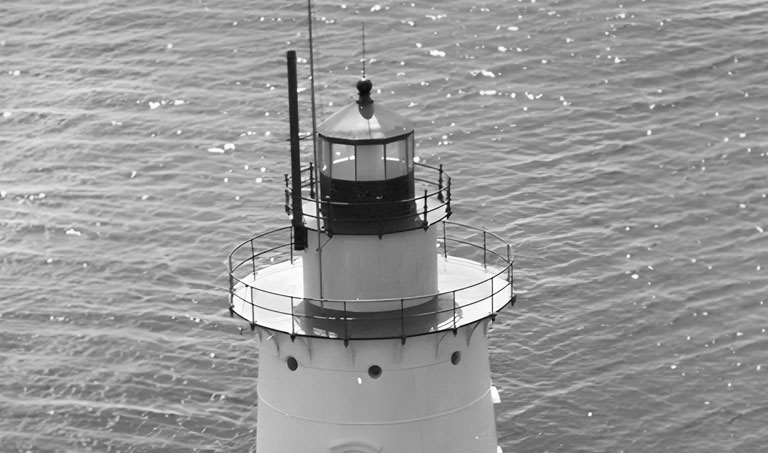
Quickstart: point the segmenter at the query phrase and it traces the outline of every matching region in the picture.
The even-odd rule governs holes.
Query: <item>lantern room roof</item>
[[[343,107],[317,126],[318,133],[330,139],[361,140],[377,140],[393,138],[412,132],[414,129],[411,122],[403,116],[370,99],[370,91],[373,84],[367,80],[361,80],[357,85],[360,96],[358,100]]]

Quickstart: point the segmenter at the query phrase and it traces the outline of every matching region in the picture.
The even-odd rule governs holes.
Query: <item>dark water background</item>
[[[429,164],[443,163],[454,181],[455,220],[489,228],[515,245],[517,306],[500,316],[490,332],[492,371],[504,402],[496,407],[500,444],[509,452],[762,452],[768,443],[768,173],[766,118],[768,114],[768,1],[684,1],[424,0],[411,2],[316,2],[316,47],[319,118],[351,100],[360,69],[360,24],[365,21],[369,77],[375,82],[374,98],[409,116],[417,124],[418,154]],[[281,185],[288,166],[284,51],[295,48],[307,59],[306,10],[303,2],[202,1],[1,0],[0,11],[0,452],[119,452],[253,451],[255,441],[257,342],[244,323],[228,316],[225,259],[235,245],[261,231],[285,225]],[[308,90],[302,92],[303,130],[310,131]],[[306,89],[309,66],[299,68]]]

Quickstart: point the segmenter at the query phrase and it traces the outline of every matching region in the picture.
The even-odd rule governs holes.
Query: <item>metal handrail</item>
[[[344,339],[365,338],[369,337],[353,337],[348,334],[348,323],[353,323],[361,317],[361,312],[347,311],[347,303],[353,301],[341,299],[315,299],[298,295],[282,294],[257,287],[242,278],[254,276],[260,270],[270,265],[293,261],[292,248],[293,239],[291,235],[287,244],[281,240],[279,245],[269,247],[258,252],[251,251],[251,256],[235,258],[247,246],[252,247],[254,240],[289,231],[292,227],[283,227],[256,236],[242,243],[229,254],[230,310],[233,315],[235,298],[245,304],[250,306],[251,320],[255,320],[256,309],[291,317],[291,334],[295,335],[295,321],[303,319],[344,321]],[[457,239],[444,233],[442,239],[443,253],[447,259],[449,250],[448,242],[469,246],[483,251],[484,265],[487,269],[489,256],[495,262],[501,263],[501,267],[490,265],[495,271],[487,278],[469,285],[438,293],[418,296],[383,299],[355,299],[353,303],[387,303],[400,302],[401,309],[390,316],[377,316],[378,320],[399,320],[402,327],[401,334],[390,338],[404,338],[415,334],[406,334],[404,325],[406,319],[424,316],[433,316],[453,312],[452,330],[457,328],[456,311],[490,300],[488,316],[492,316],[514,300],[514,290],[509,291],[512,298],[499,306],[494,306],[494,296],[513,286],[513,274],[514,260],[509,254],[510,246],[498,236],[476,227],[452,222],[443,222],[445,226],[455,227],[483,234],[483,245],[478,245],[467,239]],[[449,308],[405,314],[405,306],[408,301],[422,300],[426,297],[435,298],[450,297],[453,302]],[[300,302],[309,302],[321,307],[329,304],[333,306],[343,305],[343,310],[332,310],[337,314],[320,316],[295,313],[296,300]],[[491,287],[490,293],[484,293],[483,297],[456,305],[456,295],[489,282]],[[257,304],[258,293],[267,294],[285,299],[290,305],[290,312]],[[287,248],[290,252],[283,254],[283,260],[279,261],[280,256],[274,257],[270,263],[256,263],[265,254]],[[489,238],[504,246],[508,254],[504,256],[488,245]],[[240,296],[238,292],[244,290],[249,292],[250,300]],[[497,289],[493,282],[498,279],[506,282]],[[438,331],[450,330],[446,328]],[[432,332],[419,332],[423,334]],[[304,335],[317,336],[313,334]]]
[[[325,217],[319,213],[322,206],[329,213],[338,212],[340,208],[352,208],[356,207],[375,208],[383,208],[416,204],[416,215],[424,216],[422,225],[415,224],[411,227],[404,228],[388,228],[384,232],[389,233],[430,226],[451,217],[451,179],[443,170],[442,165],[437,167],[415,162],[413,167],[437,172],[437,181],[414,175],[414,181],[436,187],[434,191],[425,190],[424,195],[402,200],[360,203],[320,200],[315,195],[319,193],[318,180],[314,178],[313,165],[311,164],[301,169],[302,180],[299,186],[303,189],[309,188],[309,196],[305,196],[304,191],[300,195],[302,202],[314,203],[317,207],[315,215],[304,211],[303,216],[319,223]],[[291,175],[285,174],[285,212],[292,216],[292,207],[290,203],[292,187]],[[333,216],[333,221],[361,224],[381,222],[381,218],[349,218]],[[396,221],[413,218],[413,213],[396,216],[389,216],[386,221]],[[354,232],[357,234],[379,234],[383,232],[376,230],[367,233],[363,230]],[[427,200],[437,200],[437,206],[428,209]],[[442,210],[436,215],[429,215]],[[443,184],[444,177],[447,182]],[[423,205],[424,209],[418,208]]]

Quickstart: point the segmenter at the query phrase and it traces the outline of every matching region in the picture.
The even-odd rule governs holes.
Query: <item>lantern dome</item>
[[[403,116],[373,101],[369,95],[373,85],[367,78],[356,83],[360,98],[355,102],[349,104],[329,117],[316,127],[320,135],[334,139],[357,141],[364,140],[385,140],[411,133],[414,129],[411,122]]]

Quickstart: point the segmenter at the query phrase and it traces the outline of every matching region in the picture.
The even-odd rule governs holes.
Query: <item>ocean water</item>
[[[411,2],[315,2],[316,87],[319,119],[352,100],[361,65],[361,24],[365,22],[367,74],[374,82],[374,99],[410,117],[417,126],[418,155],[429,164],[443,164],[453,178],[455,221],[484,227],[510,240],[515,249],[517,305],[498,317],[490,332],[492,372],[503,402],[496,407],[499,442],[506,452],[760,452],[768,449],[768,168],[766,120],[768,113],[768,1],[699,1],[418,0]],[[258,233],[286,224],[281,188],[288,163],[285,50],[296,49],[300,56],[302,130],[311,131],[306,3],[299,2],[195,1],[1,0],[0,19],[0,452],[249,452],[255,450],[257,341],[244,322],[229,318],[225,259],[234,246]]]

